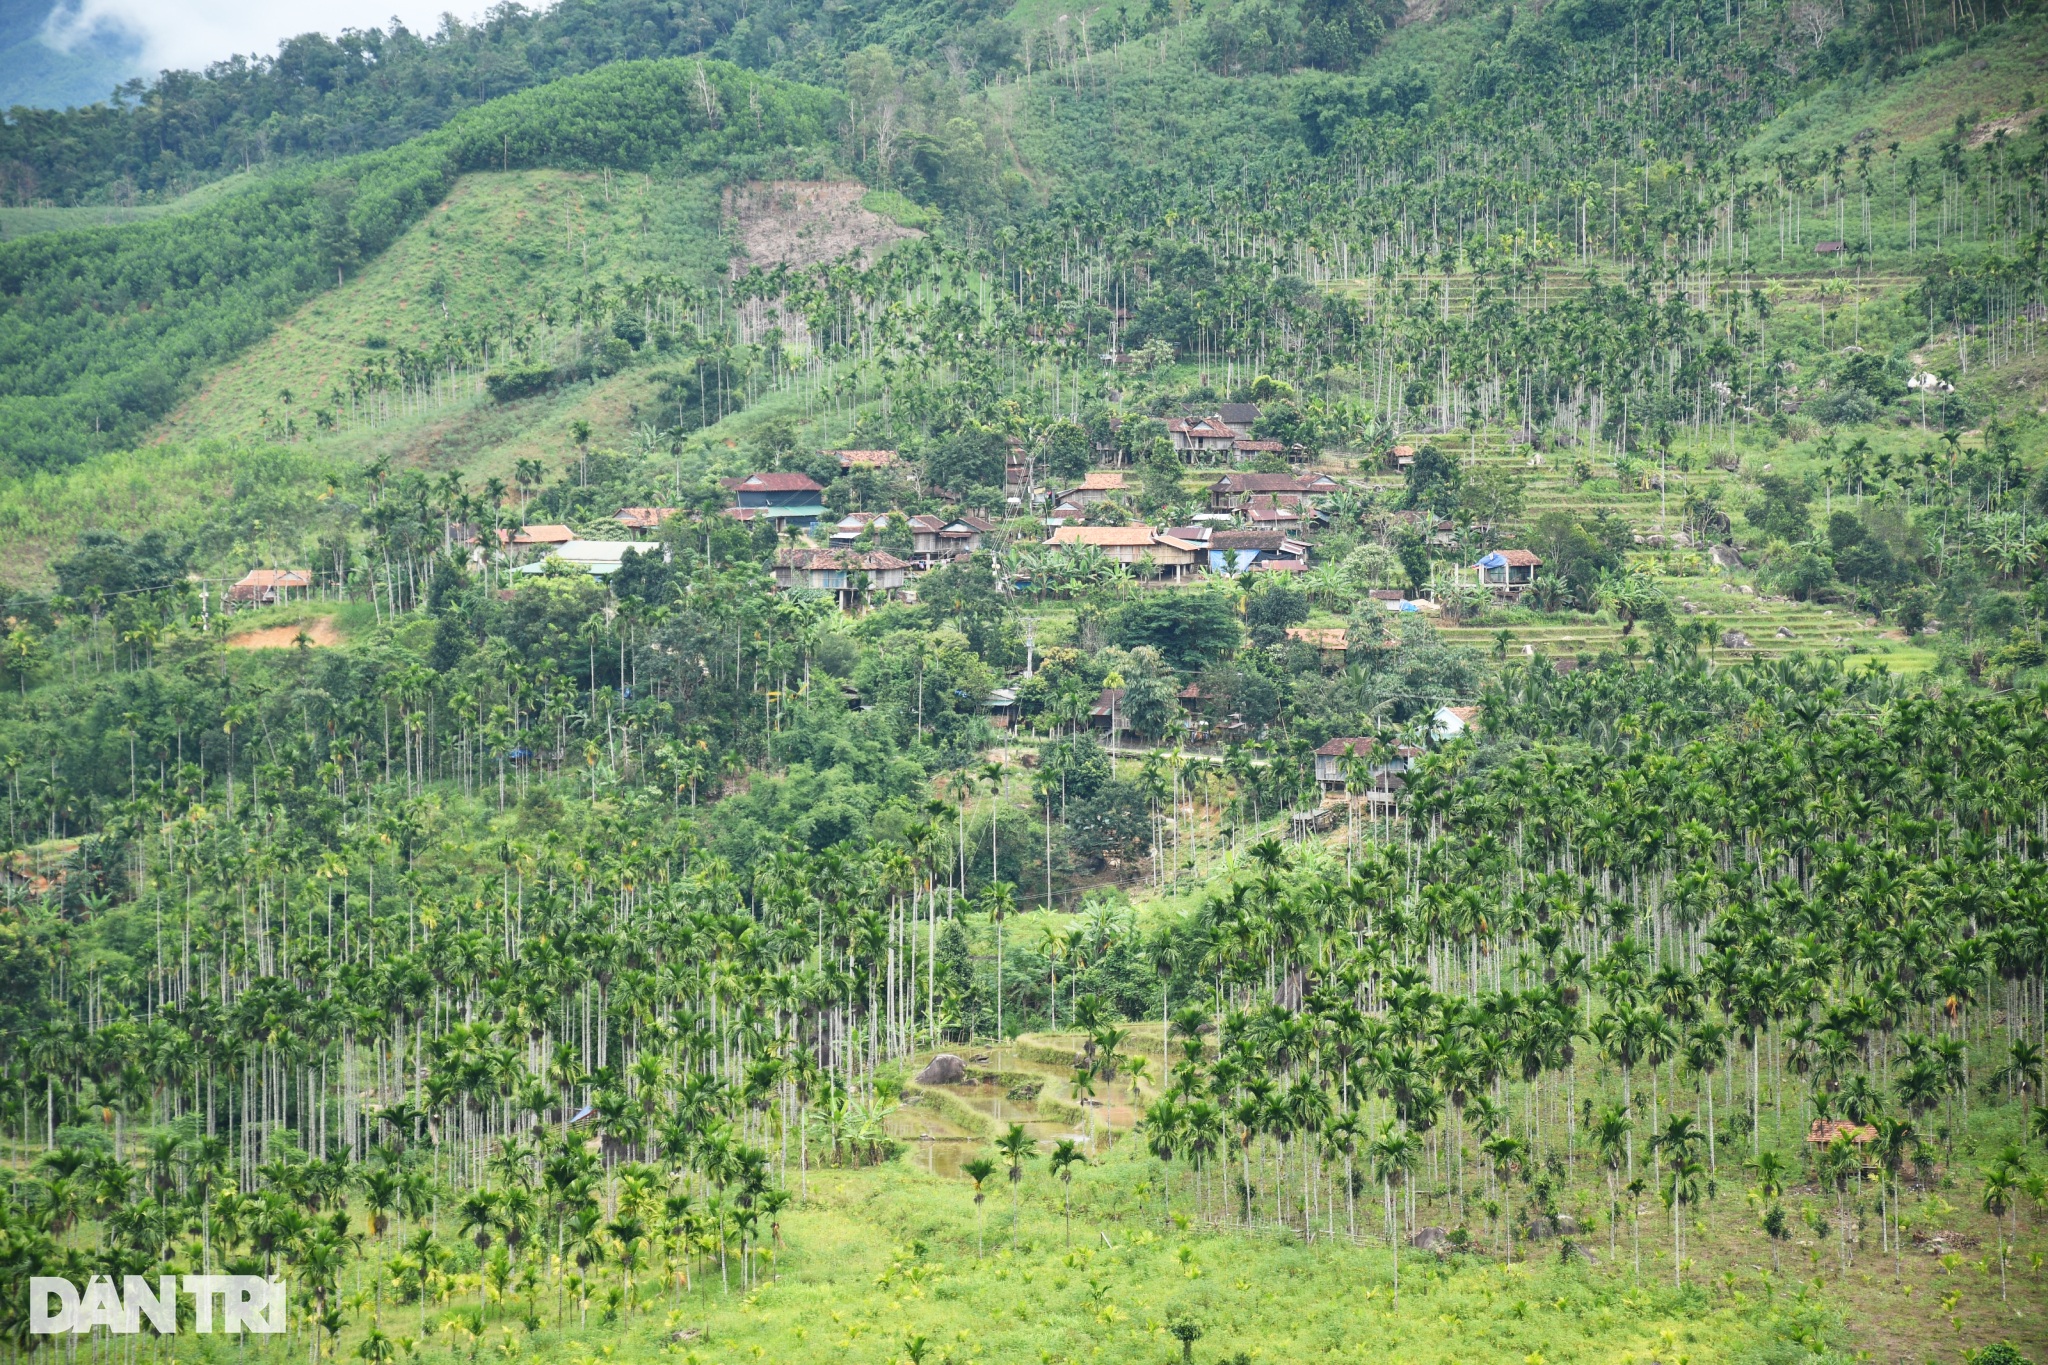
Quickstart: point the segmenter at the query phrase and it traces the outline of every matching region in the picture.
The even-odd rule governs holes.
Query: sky
[[[273,55],[281,40],[313,30],[334,35],[344,28],[389,27],[394,16],[416,31],[437,29],[442,12],[452,10],[466,19],[482,6],[471,0],[289,0],[59,0],[42,29],[42,42],[61,51],[72,51],[118,32],[140,43],[142,69],[150,73],[167,68],[199,68],[237,53]],[[0,5],[22,4],[25,0],[0,0]]]

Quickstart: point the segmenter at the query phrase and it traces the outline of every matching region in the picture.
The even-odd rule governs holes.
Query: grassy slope
[[[1994,29],[1974,43],[1950,42],[1920,54],[1911,69],[1886,82],[1857,75],[1829,83],[1755,133],[1743,151],[1754,162],[1791,152],[1806,156],[1842,145],[1855,149],[1858,135],[1868,131],[1877,148],[1876,167],[1884,168],[1888,143],[1901,142],[1901,158],[1918,155],[1925,160],[1951,135],[1959,115],[1975,130],[2016,117],[2048,95],[2048,22],[2038,14],[2024,15]]]
[[[718,220],[716,189],[704,180],[669,181],[638,175],[615,177],[609,198],[601,175],[551,171],[472,174],[461,179],[445,201],[353,279],[304,306],[266,340],[219,371],[162,426],[161,438],[175,441],[203,434],[256,435],[264,411],[280,418],[287,410],[279,393],[292,390],[299,426],[310,431],[309,411],[369,358],[366,339],[382,335],[392,347],[426,345],[446,327],[470,325],[501,332],[504,318],[530,318],[546,296],[562,299],[581,286],[661,272],[702,277],[727,258]],[[630,425],[632,404],[649,390],[645,372],[636,369],[607,382],[500,407],[482,399],[458,401],[376,425],[338,431],[313,442],[324,454],[351,461],[389,454],[404,463],[502,473],[524,455],[557,455],[569,446],[568,424],[578,416],[617,436]]]

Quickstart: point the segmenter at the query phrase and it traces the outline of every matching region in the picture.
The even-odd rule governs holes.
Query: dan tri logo
[[[154,1280],[130,1274],[118,1290],[110,1277],[94,1277],[82,1290],[68,1278],[32,1277],[30,1281],[30,1332],[37,1335],[84,1334],[103,1328],[114,1335],[137,1334],[145,1318],[158,1334],[170,1335],[179,1332],[178,1293],[183,1292],[193,1301],[192,1328],[200,1334],[219,1332],[283,1333],[286,1329],[286,1286],[284,1280],[242,1275],[163,1275]]]

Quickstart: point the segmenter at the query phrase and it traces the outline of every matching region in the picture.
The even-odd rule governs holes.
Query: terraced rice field
[[[1723,663],[1820,651],[1877,658],[1895,672],[1924,671],[1934,661],[1932,649],[1845,603],[1803,603],[1765,593],[1747,569],[1717,570],[1702,550],[1645,546],[1630,554],[1631,566],[1656,579],[1670,594],[1681,618],[1713,622],[1712,657]],[[1579,452],[1550,453],[1534,468],[1500,433],[1452,433],[1408,437],[1414,443],[1432,442],[1468,469],[1511,468],[1525,479],[1525,508],[1518,524],[1526,527],[1555,509],[1585,521],[1611,511],[1643,538],[1677,531],[1688,495],[1709,494],[1737,520],[1738,541],[1743,540],[1739,511],[1750,495],[1741,475],[1708,462],[1711,451],[1694,449],[1682,470],[1676,461],[1664,470],[1664,489],[1621,486],[1608,462],[1595,458],[1592,465],[1602,476],[1579,482],[1572,471]],[[1534,656],[1567,659],[1624,648],[1624,625],[1608,616],[1577,613],[1549,615],[1514,608],[1459,625],[1433,619],[1445,638],[1509,660]],[[1736,453],[1744,466],[1760,473],[1803,463],[1789,446],[1764,451],[1738,444]],[[1366,477],[1365,484],[1393,496],[1402,481],[1389,472]],[[1740,632],[1748,644],[1722,643],[1726,631]]]

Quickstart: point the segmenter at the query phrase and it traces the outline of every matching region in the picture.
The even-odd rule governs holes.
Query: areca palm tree
[[[1037,1152],[1037,1141],[1029,1136],[1021,1123],[1012,1123],[1007,1131],[996,1139],[995,1145],[1008,1165],[1009,1180],[1013,1197],[1012,1244],[1013,1250],[1018,1226],[1019,1194],[1024,1165]]]
[[[2010,1209],[2014,1208],[2022,1169],[2020,1156],[2016,1147],[2002,1151],[1982,1176],[1981,1208],[1999,1222],[1999,1243],[1998,1254],[2001,1283],[2001,1301],[2008,1299],[2007,1266],[2009,1244],[2003,1220]]]
[[[1071,1188],[1074,1165],[1086,1165],[1086,1156],[1072,1139],[1061,1139],[1057,1143],[1049,1159],[1050,1169],[1063,1185],[1064,1216],[1066,1227],[1066,1242],[1071,1247]]]
[[[1601,1158],[1609,1190],[1610,1258],[1616,1253],[1617,1226],[1619,1221],[1619,1177],[1633,1123],[1622,1108],[1610,1105],[1600,1112],[1590,1133]]]
[[[973,1200],[978,1214],[977,1233],[977,1260],[981,1259],[983,1252],[982,1229],[985,1221],[980,1218],[985,1198],[985,1182],[996,1170],[996,1163],[985,1156],[979,1156],[963,1164],[962,1171],[973,1183]]]
[[[1416,1160],[1419,1142],[1415,1135],[1388,1121],[1368,1148],[1376,1178],[1382,1184],[1386,1233],[1393,1263],[1393,1308],[1398,1312],[1400,1254],[1400,1242],[1393,1192],[1396,1185],[1404,1183]]]
[[[999,1044],[1006,1036],[1004,1024],[1004,992],[1003,988],[1004,938],[1003,924],[1006,917],[1016,911],[1015,888],[1007,882],[991,881],[981,896],[983,911],[989,915],[996,941],[996,995],[997,1037]],[[996,817],[992,808],[992,820]]]

